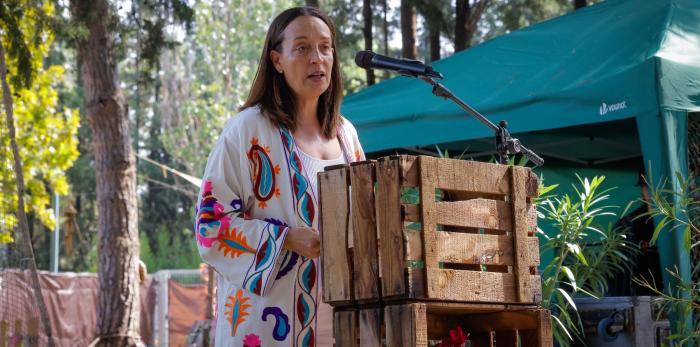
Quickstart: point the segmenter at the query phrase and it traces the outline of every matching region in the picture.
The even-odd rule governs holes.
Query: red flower
[[[450,336],[445,338],[439,343],[434,347],[459,347],[463,346],[468,339],[469,334],[465,334],[461,327],[457,325],[457,328],[449,331]]]

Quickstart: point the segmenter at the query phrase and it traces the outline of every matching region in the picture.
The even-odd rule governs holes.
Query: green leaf
[[[573,340],[573,339],[571,335],[565,325],[554,315],[551,316],[559,326],[561,329],[568,337],[572,342]]]
[[[561,288],[557,288],[557,289],[559,292],[567,301],[576,311],[577,309],[577,308],[573,300],[569,294],[563,289]]]

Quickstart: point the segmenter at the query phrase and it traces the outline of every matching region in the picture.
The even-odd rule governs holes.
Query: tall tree
[[[382,6],[382,13],[383,17],[382,24],[382,30],[383,36],[382,34],[384,50],[384,55],[389,56],[389,31],[388,29],[389,25],[387,19],[387,15],[388,9],[387,0],[381,0]]]
[[[373,25],[372,22],[373,16],[372,5],[370,0],[363,0],[363,13],[364,25],[363,29],[364,45],[365,50],[373,50],[372,37],[372,29]],[[367,85],[371,85],[375,84],[375,78],[373,69],[366,69],[366,75]]]
[[[401,0],[400,10],[401,14],[401,23],[402,45],[402,57],[409,59],[416,59],[417,55],[416,38],[417,19],[413,1],[409,0]]]
[[[14,185],[17,202],[16,213],[18,217],[19,241],[17,245],[23,260],[30,271],[32,291],[38,308],[43,330],[47,338],[48,347],[54,347],[52,331],[38,276],[29,230],[29,225],[25,207],[25,186],[23,162],[18,144],[14,115],[13,93],[8,82],[8,67],[14,64],[12,79],[14,90],[18,95],[21,90],[31,88],[38,68],[42,64],[37,64],[36,53],[31,50],[36,48],[51,34],[47,29],[47,18],[51,13],[53,8],[49,2],[45,4],[33,2],[0,3],[0,30],[5,33],[10,33],[8,45],[9,49],[8,56],[13,64],[6,64],[6,55],[3,42],[8,39],[7,35],[0,36],[0,81],[2,93],[2,109],[5,114],[5,121],[9,134],[2,136],[3,141],[8,138],[9,146],[3,146],[3,153],[5,148],[11,147],[12,160],[2,164],[9,164],[14,171],[15,177]],[[7,227],[9,221],[2,218],[2,224]],[[12,229],[15,225],[9,225]]]
[[[587,0],[574,0],[574,10],[579,9],[587,6]]]
[[[454,42],[455,52],[463,50],[471,46],[471,41],[477,29],[478,24],[490,4],[490,0],[480,0],[470,3],[470,0],[457,0],[456,4],[455,13]]]
[[[97,346],[135,346],[142,345],[139,333],[139,302],[138,269],[139,248],[135,167],[135,159],[130,140],[127,104],[121,89],[113,52],[112,19],[112,10],[107,0],[84,1],[70,0],[72,19],[86,28],[87,36],[78,42],[77,52],[81,67],[81,75],[84,88],[85,108],[93,135],[97,202],[99,212],[98,221],[98,243],[99,257],[98,270],[99,286],[97,324]]]

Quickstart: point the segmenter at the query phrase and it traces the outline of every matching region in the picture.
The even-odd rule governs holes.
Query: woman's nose
[[[322,57],[322,55],[318,48],[314,49],[311,49],[310,55],[309,58],[311,63],[318,63],[321,61]]]

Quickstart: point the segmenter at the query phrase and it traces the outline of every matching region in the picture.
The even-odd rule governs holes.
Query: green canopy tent
[[[665,176],[675,188],[679,185],[674,172],[687,173],[687,122],[689,113],[700,111],[700,2],[693,0],[609,0],[494,39],[434,63],[434,69],[444,74],[443,84],[458,96],[496,123],[501,120],[508,121],[511,133],[546,158],[545,168],[564,159],[585,172],[598,165],[614,175],[627,159],[642,156],[646,167],[652,169],[655,182]],[[420,152],[437,144],[471,146],[468,157],[493,152],[492,132],[451,102],[431,95],[430,86],[421,81],[404,77],[396,77],[346,97],[341,111],[357,128],[366,152],[386,153],[399,148]],[[683,278],[690,279],[690,262],[681,237],[675,233],[663,233],[658,241],[662,268],[677,266]],[[635,168],[619,174],[619,182],[628,181],[621,194],[627,200],[639,196],[638,190],[630,192],[637,180]],[[671,280],[664,271],[664,282]],[[555,177],[560,171],[551,170]]]

